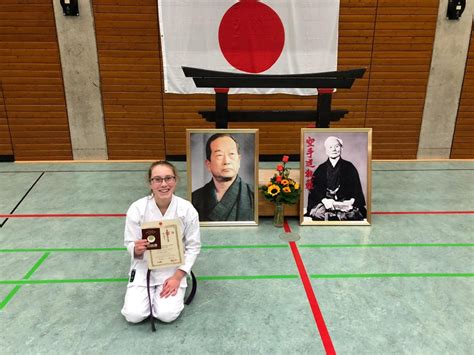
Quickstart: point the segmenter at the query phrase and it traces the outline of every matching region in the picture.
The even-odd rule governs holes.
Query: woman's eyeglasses
[[[177,177],[169,175],[168,176],[162,177],[154,177],[150,179],[150,182],[153,183],[157,184],[161,184],[163,181],[167,183],[171,183],[175,181]]]

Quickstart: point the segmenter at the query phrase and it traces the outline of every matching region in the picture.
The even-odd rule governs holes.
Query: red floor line
[[[325,323],[322,313],[320,309],[309,278],[305,267],[296,244],[295,242],[289,242],[290,247],[293,255],[302,281],[316,324],[324,347],[327,354],[336,354],[333,344]],[[287,221],[285,219],[284,224],[284,229],[286,233],[292,232],[290,228]]]
[[[105,217],[125,217],[126,215],[122,213],[109,214],[105,213],[101,214],[87,213],[72,213],[68,214],[0,214],[0,218],[73,218],[80,217],[84,218]],[[445,215],[456,214],[474,214],[474,211],[465,210],[467,211],[375,211],[371,213],[374,215],[440,215],[447,214]]]
[[[372,212],[372,214],[385,215],[422,215],[435,214],[433,215],[440,214],[474,214],[474,211],[374,211],[376,212]]]
[[[74,213],[70,214],[0,214],[0,218],[59,218],[82,217],[87,217],[85,218],[94,217],[124,217],[127,215],[125,214],[95,214]]]

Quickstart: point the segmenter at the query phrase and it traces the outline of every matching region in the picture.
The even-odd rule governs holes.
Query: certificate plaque
[[[172,220],[166,220],[142,223],[142,238],[149,240],[149,246],[146,252],[148,263],[148,269],[154,269],[168,267],[176,267],[184,264],[184,254],[180,221],[177,218]]]

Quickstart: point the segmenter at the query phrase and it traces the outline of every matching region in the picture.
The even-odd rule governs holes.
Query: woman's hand
[[[170,296],[175,296],[180,285],[182,279],[186,274],[185,272],[179,269],[178,269],[173,276],[167,279],[164,283],[163,288],[160,294],[161,299],[162,297],[166,298]]]
[[[146,239],[139,239],[141,240],[137,240],[133,243],[135,243],[134,250],[134,256],[140,258],[141,258],[146,250],[147,250],[148,242]]]

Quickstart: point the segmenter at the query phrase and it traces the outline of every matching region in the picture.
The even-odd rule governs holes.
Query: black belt
[[[150,278],[151,270],[148,270],[147,273],[147,288],[149,304],[150,312],[150,316],[149,316],[151,324],[152,331],[154,332],[156,331],[156,327],[155,327],[152,309],[152,301],[150,295]]]
[[[154,322],[153,314],[152,309],[152,302],[150,294],[150,278],[151,272],[150,268],[147,272],[147,289],[149,304],[150,312],[150,316],[149,316],[151,324],[152,331],[155,332],[156,328]],[[188,296],[184,301],[185,304],[188,305],[191,303],[195,295],[197,287],[197,283],[196,278],[192,271],[191,270],[191,274],[192,282],[190,294]]]

